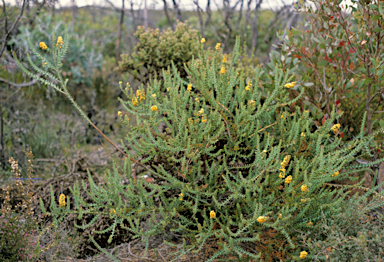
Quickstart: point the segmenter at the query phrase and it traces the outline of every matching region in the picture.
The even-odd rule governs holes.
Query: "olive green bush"
[[[253,78],[235,66],[240,54],[240,40],[238,39],[233,53],[224,56],[218,43],[213,54],[201,48],[201,41],[197,39],[195,45],[199,47],[198,57],[185,64],[183,69],[190,78],[184,79],[176,65],[171,61],[172,69],[162,71],[162,79],[152,81],[144,91],[144,85],[134,92],[128,84],[121,88],[129,100],[121,101],[126,111],[117,113],[128,128],[126,139],[131,149],[125,148],[126,160],[122,166],[115,163],[115,168],[105,174],[105,184],[95,184],[89,174],[90,186],[76,184],[71,190],[76,205],[71,206],[69,199],[61,194],[58,207],[52,190],[50,209],[48,213],[41,200],[42,211],[53,217],[53,224],[57,227],[69,214],[78,214],[78,220],[91,213],[94,217],[87,225],[75,225],[83,230],[89,227],[102,215],[108,215],[114,221],[109,228],[94,233],[112,232],[108,241],[112,241],[117,225],[128,230],[145,243],[145,257],[150,238],[169,232],[175,232],[182,236],[183,248],[174,254],[180,257],[191,251],[198,252],[208,239],[217,239],[221,249],[212,256],[209,261],[224,255],[236,255],[240,259],[284,259],[295,260],[313,257],[312,251],[299,249],[297,237],[299,231],[317,229],[319,220],[343,213],[342,203],[352,186],[342,186],[336,189],[329,184],[383,161],[379,159],[366,165],[353,165],[356,158],[366,154],[367,146],[382,129],[366,135],[362,128],[355,140],[345,142],[340,139],[340,125],[335,122],[339,116],[333,111],[329,118],[320,125],[315,124],[310,112],[294,106],[305,90],[294,81],[291,69],[284,73],[277,64],[272,72],[268,72],[261,66],[257,67]],[[57,47],[55,41],[51,48],[42,43],[41,47],[52,54],[53,62],[42,59],[52,71],[43,71],[36,67],[36,72],[49,74],[56,72],[60,87],[40,77],[35,77],[40,81],[50,85],[65,95],[88,122],[93,124],[71,96],[60,73],[63,59],[68,49],[67,35],[57,38],[57,43],[63,42],[63,49]],[[136,174],[131,165],[132,161],[144,168],[153,180],[151,184]],[[357,197],[357,201],[365,201],[381,184]],[[126,116],[127,112],[136,116],[137,126],[131,126]],[[93,203],[86,202],[80,195],[81,190],[87,192]],[[288,97],[292,88],[301,93],[293,99]],[[165,133],[160,133],[158,127],[163,120],[166,124]],[[384,203],[380,202],[370,206],[369,210],[373,210]],[[30,76],[34,75],[19,64],[24,72]],[[380,198],[381,194],[373,194],[372,199]],[[96,246],[106,252],[89,236]],[[170,241],[166,240],[167,245],[176,245]],[[40,51],[32,50],[38,57]],[[143,220],[148,224],[145,228],[142,224]],[[130,182],[123,184],[122,178]],[[362,126],[366,123],[363,117]]]

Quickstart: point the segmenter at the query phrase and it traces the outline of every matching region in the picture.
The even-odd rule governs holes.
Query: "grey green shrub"
[[[144,85],[135,92],[128,85],[121,87],[128,101],[121,100],[126,111],[118,113],[130,130],[125,139],[135,153],[133,154],[126,148],[125,152],[128,156],[123,166],[117,165],[105,175],[105,184],[95,184],[89,175],[90,187],[77,185],[71,189],[75,203],[74,207],[69,206],[69,200],[57,206],[53,193],[49,212],[41,205],[43,212],[52,216],[56,227],[69,214],[77,213],[80,220],[84,214],[94,214],[94,219],[84,226],[75,225],[80,228],[88,228],[101,215],[109,215],[114,221],[109,228],[98,233],[111,232],[109,243],[114,236],[117,225],[128,230],[145,242],[145,257],[151,237],[170,231],[182,235],[183,248],[174,254],[180,257],[191,251],[198,252],[209,238],[216,239],[221,247],[207,262],[224,255],[235,254],[241,261],[247,258],[258,259],[270,259],[272,255],[292,261],[305,257],[303,252],[308,252],[308,259],[313,257],[312,251],[298,249],[297,236],[299,231],[316,229],[320,220],[343,212],[342,204],[348,193],[349,186],[334,188],[328,183],[348,177],[352,173],[366,170],[369,165],[354,165],[354,160],[364,154],[367,147],[379,130],[367,137],[362,130],[355,140],[343,142],[339,135],[338,117],[334,112],[321,126],[316,126],[310,112],[294,106],[305,90],[290,75],[291,71],[284,73],[277,64],[272,72],[266,73],[260,65],[252,77],[235,67],[239,54],[239,38],[229,61],[224,59],[219,44],[212,55],[204,51],[198,39],[195,44],[199,49],[198,57],[183,65],[188,79],[182,77],[178,67],[173,62],[171,69],[162,71],[162,79],[151,82],[144,91]],[[87,121],[91,122],[70,95],[60,73],[61,62],[68,48],[68,43],[65,35],[62,50],[54,46],[46,49],[53,54],[54,63],[48,63],[48,68],[57,72],[60,87],[41,78],[37,79],[56,88],[67,96]],[[131,162],[141,158],[140,164],[155,181],[150,183],[135,174],[131,167]],[[132,127],[124,116],[127,112],[136,116],[137,125]],[[80,190],[85,190],[92,199],[93,203],[85,202],[80,196]],[[291,100],[287,92],[291,89],[299,90],[300,95]],[[363,202],[379,185],[356,199]],[[158,127],[163,120],[166,124],[165,133],[160,133]],[[148,221],[148,229],[143,229],[141,221]],[[373,209],[383,204],[377,203],[369,208]],[[34,67],[37,72],[43,73],[40,68]],[[128,180],[129,184],[123,184],[122,179]],[[370,165],[384,161],[379,159]],[[97,247],[104,251],[91,237]],[[41,52],[33,49],[37,56]],[[376,193],[373,198],[382,197]],[[252,250],[246,246],[253,244]]]

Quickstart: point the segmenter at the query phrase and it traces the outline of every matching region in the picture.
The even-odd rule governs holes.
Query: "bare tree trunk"
[[[122,28],[124,17],[125,0],[122,0],[122,4],[121,13],[120,19],[118,27],[118,31],[116,45],[116,62],[117,64],[120,58],[120,52],[121,34]]]
[[[196,5],[199,21],[200,25],[200,29],[201,35],[204,39],[205,36],[205,26],[203,21],[202,14],[203,10],[202,9],[199,5],[198,0],[196,0],[192,2]]]
[[[148,13],[147,4],[147,0],[144,0],[144,22],[145,30],[149,29],[148,28]]]
[[[183,20],[181,18],[181,12],[177,3],[176,0],[172,0],[174,7],[175,16],[178,21],[183,22]]]
[[[166,0],[163,0],[164,6],[164,11],[167,18],[167,20],[173,31],[174,29],[175,31],[174,25],[171,19],[170,18],[168,11],[167,3]]]

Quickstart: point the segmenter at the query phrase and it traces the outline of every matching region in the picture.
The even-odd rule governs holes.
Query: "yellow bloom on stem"
[[[111,209],[110,212],[110,214],[116,214],[116,210],[115,209]]]
[[[263,223],[263,222],[267,221],[267,217],[265,216],[259,216],[257,219],[257,220],[259,223]]]
[[[63,40],[62,36],[59,36],[57,40],[57,42],[56,46],[60,45],[59,49],[60,48],[62,48]]]
[[[301,187],[301,191],[304,192],[306,192],[308,188],[307,189],[307,185],[303,184]]]
[[[118,111],[118,116],[121,116],[122,114],[122,112],[120,111]]]
[[[180,193],[179,196],[179,200],[182,201],[183,199],[183,193]]]
[[[285,179],[285,183],[288,184],[292,181],[292,176],[290,175]]]
[[[335,133],[337,133],[339,130],[341,126],[340,124],[336,124],[332,126],[331,130]]]
[[[152,97],[155,98],[156,98],[156,94],[152,94]]]
[[[203,117],[201,121],[204,123],[208,122],[207,121],[207,119]]]
[[[220,74],[225,74],[225,67],[223,66],[220,71]]]
[[[137,97],[133,97],[135,98],[132,98],[132,102],[135,107],[136,105],[137,107],[138,103]]]
[[[333,177],[335,177],[339,175],[339,171],[335,172],[332,176]]]
[[[284,87],[289,88],[291,88],[295,86],[296,84],[296,82],[292,82],[290,83],[286,83],[288,84],[284,85]]]
[[[222,63],[226,63],[227,61],[227,55],[225,54],[223,58]]]
[[[197,112],[200,114],[203,114],[204,113],[204,109],[203,108]]]
[[[64,194],[60,194],[59,199],[59,206],[65,206],[65,195]]]
[[[188,84],[187,89],[187,91],[191,91],[192,89],[192,84],[190,84],[192,83]]]
[[[211,210],[213,211],[210,211],[210,218],[216,218],[216,214],[215,211]]]
[[[300,254],[300,259],[303,259],[307,257],[308,253],[306,251],[302,251]]]
[[[40,42],[39,44],[41,49],[45,50],[46,48],[47,50],[47,46],[44,42]]]
[[[250,91],[250,87],[247,85],[245,88],[246,91]]]
[[[280,218],[281,220],[282,216],[282,215],[281,212],[278,216],[278,218]]]
[[[307,223],[307,226],[312,226],[313,224],[311,221]]]
[[[152,111],[157,111],[157,106],[155,105],[154,104],[151,108]]]
[[[221,43],[217,43],[215,47],[216,50],[219,50],[221,46]]]
[[[201,43],[205,43],[206,42],[205,38],[202,38],[201,41]]]
[[[280,178],[284,179],[285,177],[285,170],[286,172],[285,168],[282,168],[278,171],[280,171],[279,176]]]
[[[42,64],[42,67],[44,67],[48,64],[46,62]]]
[[[255,100],[249,100],[249,104],[254,105],[255,105]]]

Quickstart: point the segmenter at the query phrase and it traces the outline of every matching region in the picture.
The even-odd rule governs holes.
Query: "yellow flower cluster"
[[[292,82],[287,84],[283,87],[290,88],[291,88],[295,86],[296,84],[296,82]]]
[[[225,74],[225,67],[223,67],[225,66],[221,67],[220,74]]]
[[[281,169],[279,170],[280,172],[279,177],[281,178],[285,178],[285,175],[286,169],[285,169],[288,165],[291,157],[292,156],[288,155],[283,159],[283,162],[281,164]]]
[[[341,126],[340,124],[336,124],[332,126],[331,130],[335,133],[337,133],[339,130]]]
[[[155,105],[154,104],[151,108],[152,111],[157,111],[157,106]]]
[[[225,54],[223,58],[222,63],[226,63],[227,61],[227,54]]]
[[[307,223],[307,226],[312,226],[313,224],[311,221]]]
[[[44,50],[47,49],[47,46],[44,42],[40,42],[39,44],[40,48]]]
[[[333,177],[335,177],[339,175],[339,171],[335,172],[332,176]]]
[[[138,99],[139,97],[141,103],[142,100],[145,100],[145,92],[142,90],[137,90],[136,92],[136,96],[132,98],[132,102],[134,106],[137,106],[138,104]]]
[[[179,200],[182,201],[183,199],[183,193],[180,193],[179,196]]]
[[[204,113],[204,109],[203,108],[198,111],[198,115],[202,115]]]
[[[156,97],[156,94],[152,94],[152,96],[155,100]]]
[[[187,90],[189,93],[192,89],[192,84],[190,84],[192,83],[188,84],[187,89]]]
[[[201,43],[205,43],[206,42],[205,38],[202,38],[201,41]]]
[[[265,216],[259,216],[257,219],[258,222],[261,223],[266,222],[268,218]]]
[[[290,174],[285,180],[286,185],[287,184],[291,183],[292,179],[292,177]]]
[[[310,201],[310,198],[305,198],[300,200],[302,201],[300,202],[305,203]]]
[[[306,251],[302,251],[300,254],[300,259],[303,259],[307,257],[308,253]]]
[[[245,86],[245,90],[250,91],[250,87],[252,87],[252,80],[249,80],[246,87]]]
[[[60,194],[59,199],[59,206],[65,206],[65,195],[64,194]]]
[[[56,46],[60,45],[59,48],[61,49],[63,44],[63,40],[62,36],[59,36],[57,40],[57,42]]]
[[[119,116],[122,116],[122,112],[120,111],[119,110],[117,115]]]
[[[221,46],[221,43],[217,43],[215,47],[216,50],[219,50]]]
[[[213,211],[210,211],[210,218],[216,218],[216,214],[215,211],[211,210]]]
[[[46,62],[42,64],[42,67],[44,67],[48,64]]]
[[[111,215],[116,214],[116,210],[115,209],[111,209],[110,212],[110,214],[113,214]]]
[[[306,192],[308,189],[307,185],[303,184],[301,187],[301,191],[304,192]]]

